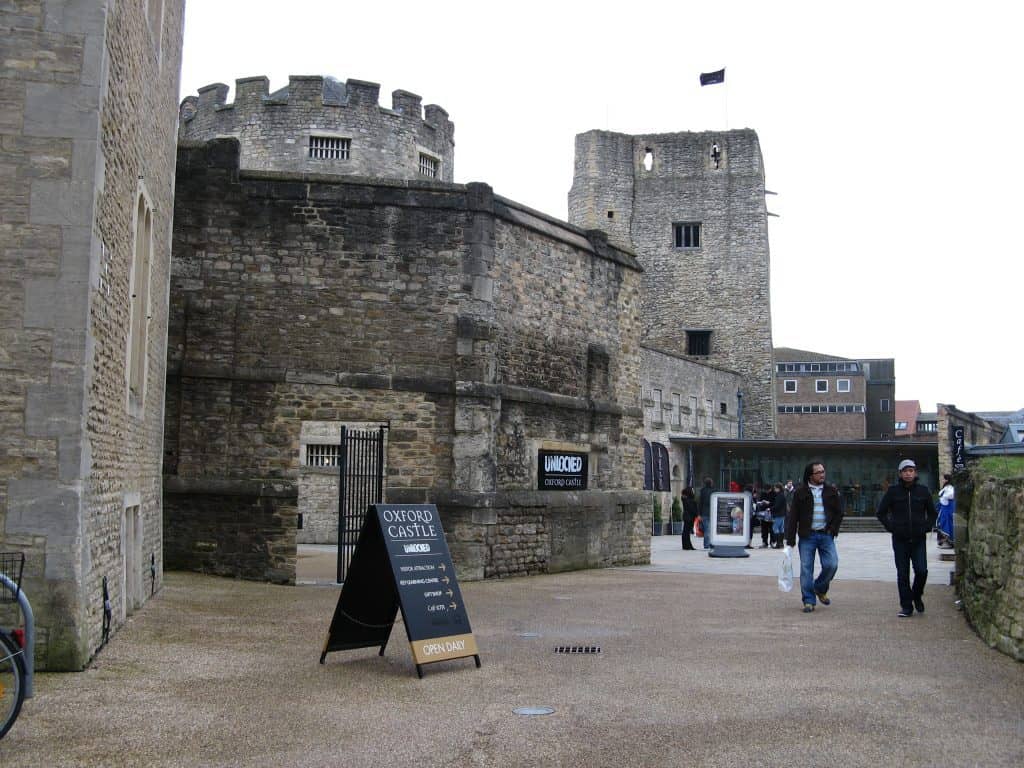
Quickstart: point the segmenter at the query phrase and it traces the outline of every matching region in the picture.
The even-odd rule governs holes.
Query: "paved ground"
[[[332,586],[281,587],[169,572],[162,592],[133,617],[84,674],[39,676],[36,695],[0,747],[0,766],[692,766],[1015,766],[1024,765],[1024,666],[984,646],[966,625],[933,550],[926,614],[899,621],[885,535],[847,534],[839,537],[841,563],[830,606],[804,616],[797,593],[782,594],[774,582],[779,551],[754,549],[746,560],[709,559],[704,552],[677,551],[677,537],[654,537],[651,566],[462,584],[484,667],[463,659],[428,667],[424,680],[417,679],[402,626],[396,626],[383,658],[373,648],[333,653],[323,666],[316,663],[339,592]],[[552,652],[555,645],[599,644],[601,654],[567,656]],[[547,716],[516,716],[515,707],[552,706]]]

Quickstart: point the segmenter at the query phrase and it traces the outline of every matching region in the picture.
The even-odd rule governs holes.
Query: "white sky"
[[[806,2],[554,2],[418,2],[340,3],[333,0],[187,0],[181,97],[215,81],[233,86],[236,78],[267,75],[272,91],[287,84],[288,75],[325,75],[379,82],[384,107],[395,89],[409,90],[446,109],[455,125],[455,182],[486,181],[499,194],[565,220],[576,133],[596,128],[633,134],[749,127],[758,132],[765,161],[768,209],[781,217],[771,219],[773,343],[848,357],[894,357],[898,399],[919,399],[926,412],[942,401],[970,411],[1024,408],[1024,359],[1021,316],[1024,153],[1020,148],[1024,7],[1012,2]],[[700,88],[698,74],[726,67],[726,84]]]

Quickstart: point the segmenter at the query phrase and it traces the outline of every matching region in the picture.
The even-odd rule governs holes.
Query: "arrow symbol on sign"
[[[447,584],[450,583],[450,579],[449,578],[445,576],[446,577],[442,577],[440,580]]]
[[[449,605],[449,607],[453,609],[453,610],[457,608],[457,604],[455,602],[451,602]]]
[[[452,590],[451,589],[447,590],[448,597],[453,597],[454,594]]]
[[[440,563],[438,566],[439,569],[443,571],[446,571],[446,566],[444,563]]]

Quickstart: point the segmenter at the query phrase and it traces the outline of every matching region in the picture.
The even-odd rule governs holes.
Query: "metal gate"
[[[382,425],[376,430],[356,430],[342,425],[339,450],[339,508],[337,566],[337,583],[343,582],[358,539],[368,506],[383,501],[384,455],[384,436],[388,426]]]

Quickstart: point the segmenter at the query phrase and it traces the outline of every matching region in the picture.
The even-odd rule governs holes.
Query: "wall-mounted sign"
[[[966,465],[965,456],[965,427],[961,425],[951,427],[950,433],[950,439],[951,461],[953,471],[959,471],[964,469]]]
[[[588,454],[581,452],[539,450],[538,455],[538,490],[574,491],[587,489],[588,465]]]
[[[452,659],[472,656],[479,668],[480,660],[436,507],[430,504],[406,505],[374,504],[369,508],[358,540],[320,659],[322,664],[328,652],[379,645],[383,655],[397,611],[401,610],[418,676],[422,677],[422,665]]]

